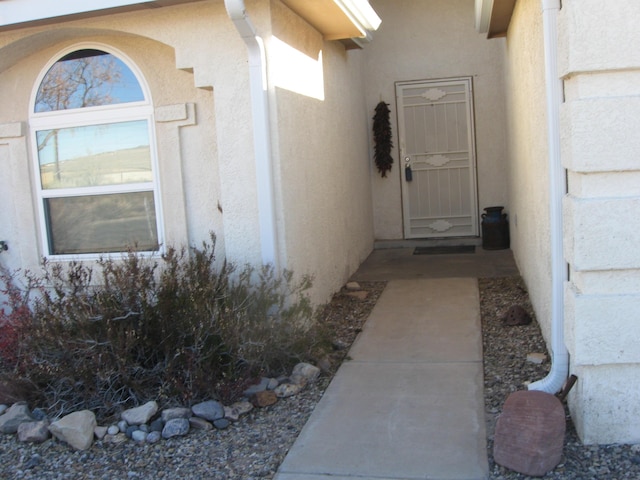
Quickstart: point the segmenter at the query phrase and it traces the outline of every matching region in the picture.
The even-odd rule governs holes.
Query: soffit
[[[364,39],[368,39],[371,32],[377,29],[380,23],[380,19],[366,0],[282,0],[282,2],[316,29],[328,40]]]
[[[488,38],[493,38],[506,36],[515,5],[515,0],[494,0],[490,23],[488,33],[487,31]]]
[[[315,1],[303,0],[282,0],[283,3],[314,27],[318,31],[323,34],[324,38],[328,40],[337,40],[363,36],[363,32],[359,30],[340,7],[332,0],[319,0]]]
[[[476,29],[481,33],[487,33],[487,38],[493,38],[506,36],[514,8],[516,0],[475,0],[476,20]]]

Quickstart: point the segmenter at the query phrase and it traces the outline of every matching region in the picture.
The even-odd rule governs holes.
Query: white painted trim
[[[566,172],[562,165],[560,155],[560,134],[559,125],[562,84],[558,74],[557,59],[558,38],[557,23],[557,14],[560,8],[560,0],[542,0],[543,27],[545,58],[545,77],[547,93],[547,116],[549,161],[550,209],[551,259],[552,264],[551,335],[552,365],[551,370],[546,377],[529,385],[528,390],[539,390],[554,394],[559,391],[567,379],[569,367],[568,353],[564,340],[564,286],[568,279],[567,267],[563,254],[563,227],[562,200],[567,193],[566,184]]]
[[[2,0],[0,3],[0,26],[5,26],[34,21],[76,14],[96,11],[153,2],[154,0],[64,0]]]
[[[475,27],[478,32],[483,34],[488,33],[491,19],[491,15],[493,8],[494,0],[475,0]]]
[[[158,252],[147,252],[151,255],[163,253],[165,248],[164,218],[158,156],[153,104],[147,83],[138,67],[126,54],[108,45],[95,42],[83,42],[69,46],[55,54],[40,72],[33,87],[29,104],[30,114],[29,122],[34,180],[35,195],[39,217],[40,237],[43,256],[50,260],[58,261],[75,260],[90,260],[109,257],[116,258],[123,253],[93,254],[55,255],[50,253],[47,229],[43,203],[44,198],[70,197],[101,193],[128,193],[152,191],[154,196],[158,242],[160,246]],[[134,121],[143,119],[147,122],[153,181],[142,183],[86,188],[46,190],[42,189],[36,134],[38,130],[56,127],[60,128]],[[132,71],[144,95],[144,101],[51,112],[33,112],[36,101],[37,92],[45,76],[56,62],[69,53],[83,49],[98,49],[114,55]]]
[[[333,0],[347,16],[350,20],[362,34],[361,40],[371,41],[371,32],[376,31],[381,23],[381,19],[367,1],[359,0]]]
[[[229,17],[233,22],[238,32],[247,46],[249,57],[249,69],[252,111],[258,204],[259,223],[262,261],[265,264],[273,264],[277,270],[280,265],[277,242],[278,236],[276,219],[270,130],[266,56],[263,40],[257,33],[246,11],[243,0],[225,0],[225,5]]]

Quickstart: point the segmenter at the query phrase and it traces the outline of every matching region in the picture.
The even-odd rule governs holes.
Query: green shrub
[[[181,249],[169,248],[160,259],[152,259],[131,251],[121,259],[103,258],[93,267],[79,262],[65,264],[44,262],[40,275],[25,274],[27,289],[16,288],[15,274],[1,271],[7,306],[0,320],[0,328],[10,333],[4,341],[12,344],[11,353],[2,358],[1,373],[4,380],[30,383],[38,400],[54,416],[85,408],[93,410],[99,418],[105,419],[125,408],[154,399],[165,405],[188,404],[211,397],[231,401],[252,376],[267,373],[283,373],[296,362],[311,359],[321,347],[322,337],[315,321],[314,312],[306,293],[311,286],[310,277],[295,281],[291,271],[278,275],[272,267],[238,269],[227,261],[217,268],[214,254],[215,238],[210,243],[204,242],[201,248]]]

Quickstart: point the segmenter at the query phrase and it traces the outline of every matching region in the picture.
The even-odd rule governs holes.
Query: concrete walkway
[[[510,251],[456,255],[412,256],[412,249],[375,250],[354,276],[354,280],[388,280],[388,284],[349,353],[350,360],[344,361],[281,466],[274,480],[362,480],[447,479],[470,480],[488,478],[483,393],[482,352],[477,276],[518,275]],[[447,262],[456,274],[451,279],[443,274]]]

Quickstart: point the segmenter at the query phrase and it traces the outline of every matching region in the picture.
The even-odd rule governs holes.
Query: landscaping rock
[[[231,421],[238,421],[240,417],[240,415],[239,411],[235,408],[227,406],[225,406],[224,409],[225,413],[224,418],[225,418]]]
[[[527,355],[527,361],[536,364],[541,364],[545,362],[547,358],[547,355],[543,353],[530,353],[528,354]]]
[[[48,418],[46,411],[41,408],[34,408],[31,412],[32,417],[36,420],[39,421],[44,420]]]
[[[243,393],[244,396],[249,397],[257,393],[265,390],[269,387],[270,379],[262,376],[259,383],[249,386]]]
[[[345,287],[346,287],[347,290],[355,291],[356,290],[361,290],[361,287],[359,283],[357,282],[348,282]]]
[[[213,422],[213,425],[215,428],[220,430],[225,429],[230,425],[230,421],[224,418],[220,419],[218,419]]]
[[[368,293],[367,291],[356,291],[352,292],[349,292],[345,295],[349,295],[348,296],[356,299],[362,301],[366,300]]]
[[[286,398],[295,395],[301,391],[303,387],[298,384],[292,384],[286,383],[277,387],[274,391],[278,398]]]
[[[162,432],[162,437],[166,439],[171,438],[177,436],[182,436],[187,434],[189,430],[190,426],[189,419],[177,418],[168,421],[165,425]]]
[[[557,466],[561,460],[564,442],[565,428],[565,413],[562,403],[554,395],[540,391],[516,391],[507,397],[502,413],[498,419],[495,432],[493,454],[495,462],[517,472],[531,476],[542,476]]]
[[[134,432],[133,430],[131,437],[134,441],[139,443],[144,442],[145,442],[147,437],[147,433],[141,430],[135,430]]]
[[[74,448],[78,450],[86,450],[92,445],[95,427],[97,426],[96,419],[94,413],[88,410],[82,410],[68,415],[57,421],[52,423],[49,427],[50,432],[58,439],[67,443]]]
[[[248,413],[254,408],[253,404],[247,401],[240,401],[232,404],[231,407],[237,409],[240,415],[243,415]]]
[[[49,426],[49,422],[46,420],[42,420],[38,421],[21,423],[18,427],[17,432],[18,440],[21,442],[25,442],[42,443],[50,437]]]
[[[520,305],[515,305],[510,307],[506,314],[503,316],[502,321],[503,324],[508,326],[527,325],[531,323],[532,319],[531,317],[525,309],[525,308]]]
[[[191,409],[194,415],[209,421],[213,421],[224,417],[224,406],[220,402],[213,400],[202,402],[191,407]]]
[[[111,435],[107,434],[104,439],[105,442],[114,444],[118,444],[126,442],[128,440],[125,434],[123,433],[118,433],[114,435]]]
[[[319,368],[315,366],[308,363],[298,363],[294,368],[292,373],[291,378],[292,383],[298,384],[303,386],[309,383],[314,383],[318,378],[321,372]]]
[[[165,423],[161,418],[153,421],[150,425],[150,431],[153,432],[153,431],[162,432]]]
[[[251,397],[251,401],[254,406],[260,408],[266,407],[277,403],[277,397],[274,391],[262,391],[256,393]]]
[[[125,420],[122,420],[118,422],[117,425],[121,433],[125,433],[129,425]]]
[[[108,427],[104,426],[97,426],[94,431],[94,435],[97,439],[102,440],[106,435],[108,431]]]
[[[151,401],[141,406],[126,410],[122,412],[121,416],[122,420],[126,421],[130,425],[139,425],[147,423],[158,411],[158,405],[156,401]]]
[[[177,418],[184,418],[189,419],[192,415],[191,409],[184,407],[178,407],[174,408],[164,409],[161,414],[161,418],[164,423],[172,419]]]
[[[198,417],[190,417],[189,419],[190,427],[195,429],[206,430],[211,430],[213,427],[211,423],[202,418]]]
[[[112,425],[108,427],[107,432],[108,435],[115,435],[119,433],[120,433],[120,431],[119,427],[115,425]]]
[[[16,402],[0,417],[0,433],[13,434],[17,432],[18,426],[22,423],[35,421],[26,403],[27,402]]]
[[[159,442],[161,439],[161,432],[157,431],[152,431],[147,434],[146,438],[146,442],[151,444]]]

